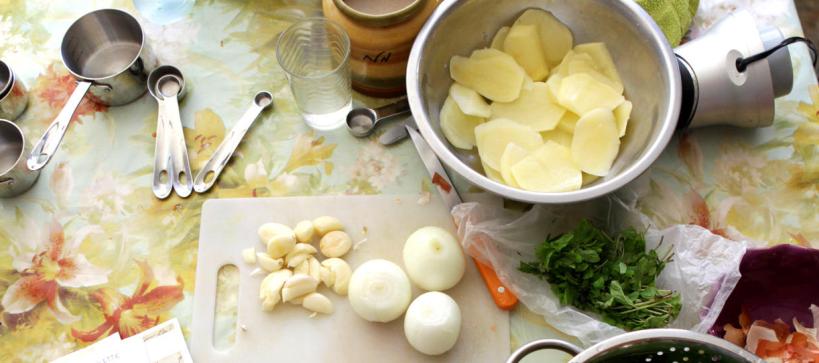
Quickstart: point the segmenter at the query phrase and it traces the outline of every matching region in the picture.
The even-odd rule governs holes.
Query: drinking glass
[[[307,18],[292,25],[279,36],[276,51],[278,62],[286,73],[292,93],[307,125],[318,130],[328,130],[337,128],[344,124],[346,115],[352,108],[351,76],[349,59],[350,55],[350,40],[343,28],[334,22],[321,18]]]

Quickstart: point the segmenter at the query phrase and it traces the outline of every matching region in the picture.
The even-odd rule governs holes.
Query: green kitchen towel
[[[640,5],[649,13],[658,24],[665,34],[669,42],[674,46],[679,45],[682,39],[687,32],[698,9],[699,0],[634,0]]]

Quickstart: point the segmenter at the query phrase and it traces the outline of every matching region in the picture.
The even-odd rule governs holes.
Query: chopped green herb
[[[635,330],[665,327],[678,315],[681,307],[680,297],[677,292],[659,289],[655,286],[655,280],[672,257],[672,252],[660,258],[656,250],[646,251],[644,235],[633,229],[624,230],[616,238],[612,238],[588,221],[584,219],[574,230],[554,238],[549,238],[535,249],[537,261],[520,263],[520,270],[546,279],[562,304],[570,305],[599,314],[605,322],[628,330]]]

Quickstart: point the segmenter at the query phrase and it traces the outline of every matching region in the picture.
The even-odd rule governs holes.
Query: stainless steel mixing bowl
[[[407,93],[412,112],[422,134],[442,161],[450,168],[475,185],[506,198],[532,203],[552,204],[578,202],[607,194],[625,185],[640,175],[656,160],[670,140],[677,126],[701,126],[718,123],[749,127],[767,126],[773,121],[773,99],[790,91],[791,64],[787,49],[776,51],[775,56],[754,64],[743,73],[737,73],[735,60],[758,53],[782,39],[780,31],[761,32],[751,15],[736,15],[713,27],[718,29],[677,49],[677,56],[651,17],[633,1],[597,0],[444,0],[417,36],[409,60],[407,72]],[[512,23],[527,8],[541,8],[551,12],[571,29],[576,44],[591,42],[604,42],[610,50],[623,80],[626,96],[634,105],[627,134],[621,141],[620,152],[609,175],[577,191],[554,193],[533,192],[515,188],[494,181],[484,176],[476,150],[466,151],[451,147],[440,130],[438,115],[451,83],[448,64],[453,55],[469,55],[474,49],[486,47],[497,30]]]

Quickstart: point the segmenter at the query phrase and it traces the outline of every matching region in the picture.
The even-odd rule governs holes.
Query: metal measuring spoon
[[[393,103],[375,109],[369,108],[357,108],[350,111],[347,116],[346,123],[348,130],[353,136],[361,138],[369,136],[372,133],[382,120],[411,112],[406,96]]]
[[[272,104],[273,98],[272,94],[266,91],[261,91],[256,94],[250,107],[231,130],[227,136],[220,144],[215,152],[196,176],[194,183],[195,192],[202,193],[210,189],[215,183],[223,169],[227,164],[248,130],[259,115],[264,110]]]
[[[151,96],[157,101],[158,107],[154,169],[152,185],[152,189],[155,196],[160,199],[164,199],[168,197],[173,190],[173,184],[171,177],[173,170],[171,163],[171,141],[169,132],[170,128],[167,118],[165,116],[165,100],[158,91],[158,80],[163,76],[169,74],[176,74],[181,75],[181,73],[177,68],[168,65],[164,65],[157,68],[150,73],[147,79],[147,89]],[[184,86],[177,97],[184,97]]]
[[[164,111],[164,117],[167,121],[168,132],[170,141],[170,150],[173,172],[171,176],[173,187],[177,194],[183,198],[187,197],[192,193],[193,189],[190,166],[178,104],[178,96],[184,87],[184,80],[180,74],[167,74],[160,77],[157,81],[155,92],[161,95],[164,100],[164,107],[160,112]]]

